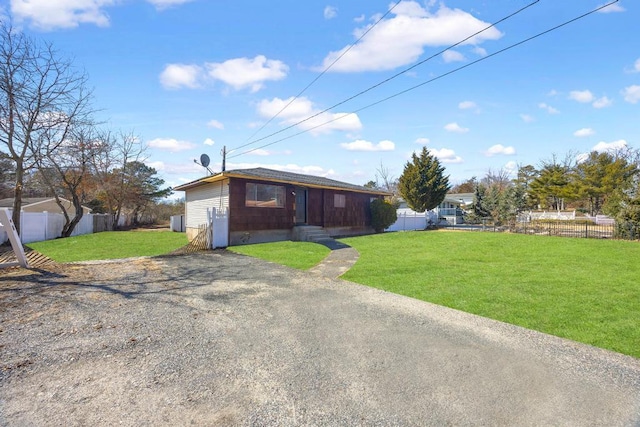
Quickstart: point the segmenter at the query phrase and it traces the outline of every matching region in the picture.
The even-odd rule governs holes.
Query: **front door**
[[[296,224],[307,224],[307,190],[303,188],[297,187],[295,190],[295,220]]]

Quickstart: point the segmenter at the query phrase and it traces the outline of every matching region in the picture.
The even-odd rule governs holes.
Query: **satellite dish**
[[[208,155],[206,154],[202,154],[200,157],[200,164],[207,169],[210,163],[210,159]]]

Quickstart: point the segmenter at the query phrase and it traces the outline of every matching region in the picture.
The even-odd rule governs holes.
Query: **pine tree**
[[[444,168],[436,157],[429,154],[428,149],[424,146],[419,156],[414,153],[411,160],[405,166],[403,173],[399,179],[398,188],[401,195],[407,203],[410,208],[417,212],[424,212],[436,208],[444,199],[447,193],[450,189],[449,180],[449,176],[444,175]]]

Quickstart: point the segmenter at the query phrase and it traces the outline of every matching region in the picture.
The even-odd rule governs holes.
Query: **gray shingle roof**
[[[371,194],[387,195],[388,193],[358,185],[343,182],[323,177],[275,170],[264,168],[252,168],[250,169],[244,169],[230,170],[186,184],[176,187],[176,190],[183,191],[192,186],[208,182],[214,182],[225,177],[231,177],[253,179],[274,182],[284,182],[296,185],[323,188],[341,189],[345,190]]]
[[[52,199],[52,197],[46,197],[42,198],[22,198],[22,205],[23,207],[36,203],[41,202]],[[0,199],[0,208],[13,208],[14,199],[12,198],[7,198],[3,199]]]

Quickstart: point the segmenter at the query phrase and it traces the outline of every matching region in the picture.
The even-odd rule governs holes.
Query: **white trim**
[[[25,268],[29,268],[26,256],[18,234],[14,224],[9,214],[9,210],[5,208],[6,209],[0,209],[0,230],[4,230],[7,234],[12,246],[15,255],[18,261],[16,262],[0,264],[0,268],[2,268],[19,265]]]

